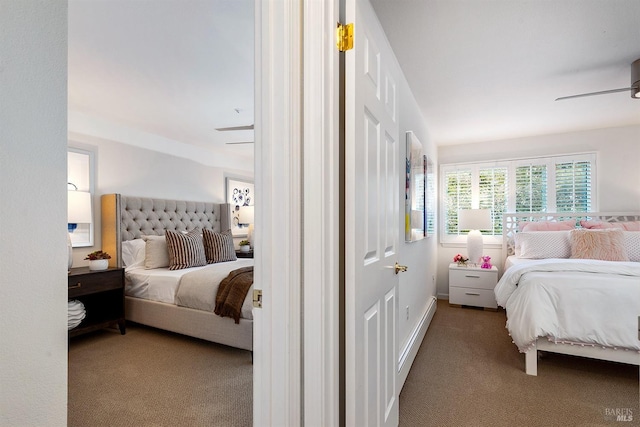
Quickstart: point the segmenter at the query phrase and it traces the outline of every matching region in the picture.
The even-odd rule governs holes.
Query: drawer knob
[[[479,293],[465,292],[466,295],[475,296],[480,296],[480,294]]]
[[[74,285],[68,287],[68,289],[74,289],[81,288],[82,285],[81,282],[79,282]]]
[[[480,276],[478,275],[465,275],[465,277],[470,278],[480,278]]]

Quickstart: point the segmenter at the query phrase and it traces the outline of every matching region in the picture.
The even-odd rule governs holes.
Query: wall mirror
[[[406,175],[405,198],[405,242],[413,242],[425,238],[425,170],[426,164],[421,143],[412,131],[406,132],[406,154],[405,165]]]
[[[68,148],[67,174],[68,204],[68,229],[72,247],[90,247],[94,245],[93,184],[93,152],[74,148]]]

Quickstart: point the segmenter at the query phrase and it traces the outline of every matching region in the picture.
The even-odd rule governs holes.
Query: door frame
[[[273,425],[340,425],[339,272],[340,264],[339,163],[339,131],[338,54],[335,48],[335,26],[338,19],[339,1],[295,0],[264,1],[255,0],[255,187],[261,199],[256,202],[255,221],[255,289],[262,289],[263,308],[254,310],[254,369],[253,422],[254,426]]]

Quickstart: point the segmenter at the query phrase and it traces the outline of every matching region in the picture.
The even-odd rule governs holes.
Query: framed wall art
[[[422,144],[411,130],[406,133],[406,149],[405,170],[406,174],[405,197],[405,242],[413,242],[425,238],[425,158],[423,154]]]
[[[225,198],[226,202],[230,204],[231,226],[232,235],[235,237],[243,237],[248,236],[249,224],[240,223],[240,212],[242,207],[247,206],[253,206],[255,197],[254,190],[254,183],[250,180],[242,178],[236,178],[226,177],[226,194]]]

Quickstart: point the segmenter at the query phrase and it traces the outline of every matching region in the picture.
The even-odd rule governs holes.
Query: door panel
[[[393,267],[397,261],[397,247],[399,239],[399,189],[401,169],[399,163],[399,133],[397,121],[399,68],[371,6],[367,0],[347,0],[347,21],[354,23],[355,32],[354,49],[345,53],[346,143],[345,147],[346,267],[345,301],[346,305],[346,399],[347,425],[368,426],[394,426],[398,424],[397,349],[398,319],[397,276]]]

